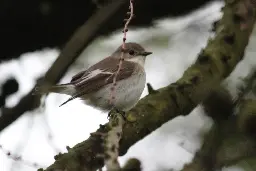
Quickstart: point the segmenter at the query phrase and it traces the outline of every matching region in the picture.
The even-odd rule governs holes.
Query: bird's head
[[[125,48],[123,51],[122,45],[119,48],[118,46],[117,50],[111,55],[116,58],[120,58],[123,52],[123,58],[124,60],[133,62],[141,64],[143,66],[144,66],[145,60],[148,55],[152,54],[152,52],[146,51],[140,44],[132,42],[128,43],[125,43]]]

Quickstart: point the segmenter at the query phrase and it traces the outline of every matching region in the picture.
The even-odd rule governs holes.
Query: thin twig
[[[46,166],[39,165],[38,163],[28,161],[24,159],[19,155],[16,155],[5,149],[4,149],[2,145],[0,145],[0,148],[3,153],[6,154],[7,157],[17,162],[20,162],[25,165],[36,168],[42,167],[40,168],[44,167],[45,168]]]
[[[120,58],[120,61],[118,65],[118,69],[117,72],[115,72],[112,85],[111,89],[111,93],[110,104],[114,105],[115,95],[115,86],[117,85],[116,80],[119,73],[121,69],[123,60],[124,60],[123,55],[124,57],[125,45],[128,30],[128,26],[132,19],[134,15],[134,9],[133,4],[134,0],[130,0],[130,7],[129,5],[130,12],[126,13],[129,14],[129,18],[127,20],[125,19],[126,22],[124,26],[123,32],[123,36],[122,51]]]
[[[15,154],[21,154],[21,153],[27,145],[32,133],[33,128],[35,120],[35,115],[33,114],[28,114],[29,116],[27,125],[26,132],[23,132],[24,136],[22,137],[21,141],[16,143],[17,145],[15,152]],[[17,170],[17,167],[20,167],[15,164],[17,164],[17,160],[16,162],[15,160],[10,169],[10,171]],[[19,156],[23,157],[20,155],[19,155]],[[20,161],[21,163],[23,162],[21,161]],[[25,163],[24,163],[25,165],[27,164]],[[10,151],[9,149],[8,151]]]
[[[48,122],[46,113],[44,111],[43,118],[44,126],[45,126],[47,134],[46,136],[47,140],[48,143],[57,154],[61,152],[61,151],[55,144],[53,140],[53,136],[52,131]],[[42,110],[45,110],[45,108],[42,108]]]
[[[122,133],[122,129],[124,122],[125,122],[123,117],[118,113],[114,115],[116,116],[111,116],[110,119],[110,125],[111,129],[110,130],[105,138],[104,149],[104,160],[106,167],[108,171],[117,170],[121,170],[120,165],[117,159],[118,159],[119,153],[119,142],[121,138]],[[114,105],[115,93],[115,86],[117,85],[116,80],[119,73],[121,69],[123,60],[124,60],[125,43],[127,35],[128,30],[128,26],[132,19],[134,14],[133,0],[130,0],[130,7],[129,5],[130,12],[126,13],[130,16],[129,17],[126,21],[123,31],[123,37],[122,50],[118,66],[118,70],[116,71],[113,79],[113,83],[111,89],[111,93],[110,104]]]

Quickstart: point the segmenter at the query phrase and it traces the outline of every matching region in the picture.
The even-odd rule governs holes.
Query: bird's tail
[[[62,94],[71,95],[75,93],[75,89],[74,85],[70,84],[63,84],[55,85],[51,85],[43,84],[45,85],[36,86],[33,93],[34,95],[41,94],[56,93]]]

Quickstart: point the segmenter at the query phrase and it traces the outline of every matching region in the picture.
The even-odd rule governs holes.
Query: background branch
[[[239,162],[252,157],[255,157],[256,153],[255,136],[256,128],[255,124],[256,118],[256,101],[251,99],[245,99],[246,95],[252,90],[255,79],[256,72],[255,69],[244,79],[243,87],[240,87],[240,91],[237,99],[233,101],[231,96],[226,89],[221,87],[217,89],[203,102],[203,106],[206,114],[214,119],[214,124],[210,130],[205,137],[204,142],[200,150],[196,153],[194,158],[192,162],[184,166],[183,171],[208,171],[220,169],[223,167],[227,167],[229,166],[238,164]],[[239,112],[234,114],[236,107]]]
[[[87,47],[101,30],[106,27],[101,27],[108,22],[115,13],[126,1],[116,1],[110,3],[106,6],[100,9],[82,26],[78,29],[71,39],[66,45],[56,60],[52,65],[45,75],[45,79],[40,81],[39,80],[39,84],[45,83],[49,84],[53,84],[58,82],[65,74],[68,69],[72,64],[79,56],[82,51]],[[33,91],[32,89],[28,94],[23,97],[15,107],[11,108],[6,108],[2,109],[1,113],[0,122],[0,131],[1,131],[17,119],[24,113],[28,111],[34,110],[36,108],[40,105],[40,95],[34,96],[32,95]]]
[[[96,1],[102,6],[110,1],[118,2],[119,0],[72,0],[72,2],[67,0],[62,1],[28,0],[21,1],[19,0],[8,1],[4,0],[0,2],[0,22],[2,27],[0,29],[0,43],[6,45],[1,50],[0,62],[7,59],[18,58],[22,53],[31,52],[44,48],[62,48],[70,38],[77,28],[81,26],[85,22],[94,15],[98,8]],[[175,6],[173,1],[159,0],[136,0],[136,14],[138,14],[132,25],[137,27],[142,26],[151,26],[155,19],[164,18],[171,16],[180,16],[189,12],[208,2],[213,1],[214,0],[200,0],[188,1],[184,4],[182,1],[175,0]],[[122,23],[116,21],[122,21],[125,16],[124,13],[128,4],[126,0],[120,0],[121,1],[125,1],[126,5],[120,7],[116,13],[108,21],[108,26],[100,30],[96,36],[106,35],[122,27]]]
[[[232,128],[235,124],[231,125],[232,121],[234,121],[233,113],[235,105],[229,92],[222,86],[213,91],[208,97],[202,104],[204,108],[205,113],[213,119],[214,123],[209,132],[205,135],[203,144],[199,151],[195,155],[193,161],[190,163],[185,165],[182,171],[212,171],[216,170],[216,157],[217,153],[223,141],[223,139],[228,136],[226,135],[227,131],[225,130]]]

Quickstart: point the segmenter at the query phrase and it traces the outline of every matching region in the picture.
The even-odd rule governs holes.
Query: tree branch
[[[192,162],[184,166],[183,171],[207,171],[216,170],[220,169],[225,166],[235,165],[242,160],[247,159],[255,155],[256,155],[255,135],[256,129],[255,125],[256,117],[256,101],[249,99],[246,100],[242,98],[252,89],[255,78],[256,71],[254,69],[246,78],[244,87],[240,89],[239,97],[233,102],[231,95],[224,88],[220,88],[216,90],[203,102],[203,106],[207,115],[212,117],[215,122],[213,126],[210,130],[205,137],[204,142],[200,150],[196,153],[194,158]],[[238,108],[239,112],[234,115],[235,108]]]
[[[120,142],[120,146],[119,151],[121,155],[125,154],[129,147],[146,136],[166,122],[180,115],[186,115],[190,113],[193,108],[206,99],[211,92],[218,86],[220,82],[230,74],[237,64],[242,58],[255,22],[255,8],[253,5],[247,6],[246,10],[251,12],[247,15],[239,13],[244,3],[250,3],[250,0],[236,0],[230,1],[226,0],[226,6],[223,8],[224,14],[222,18],[218,23],[216,27],[216,35],[214,39],[209,39],[208,44],[205,49],[201,51],[196,62],[186,70],[182,77],[177,82],[159,90],[155,93],[148,95],[139,101],[137,105],[130,111],[126,115],[127,121],[124,126],[123,131],[123,136]],[[54,163],[45,170],[50,171],[66,171],[81,170],[85,171],[90,170],[95,170],[103,166],[103,159],[95,157],[96,155],[103,152],[99,138],[92,136],[85,141],[78,144],[66,153],[59,156]],[[99,132],[104,133],[108,131],[107,127],[103,128],[102,126],[96,131]]]
[[[233,120],[229,120],[226,125],[225,132],[225,137],[220,147],[217,152],[216,157],[216,168],[218,168],[230,166],[235,164],[242,160],[247,159],[251,157],[255,157],[256,155],[255,132],[255,122],[252,126],[252,122],[255,121],[256,111],[256,100],[243,100],[241,103],[241,107],[239,113],[235,115]],[[250,129],[247,128],[254,128],[254,130]],[[254,131],[253,133],[252,135],[252,131]]]
[[[54,84],[58,82],[65,74],[68,69],[79,56],[84,49],[89,45],[99,32],[104,29],[103,25],[107,23],[115,13],[126,1],[113,1],[106,6],[101,8],[82,26],[77,30],[71,39],[66,45],[56,60],[52,65],[50,69],[45,73],[45,79],[40,83]],[[40,105],[40,96],[32,96],[33,90],[31,90],[27,95],[22,98],[18,104],[14,107],[9,109],[5,108],[1,111],[0,124],[0,131],[1,131],[17,119],[24,113],[27,111],[32,111]]]
[[[235,106],[232,97],[228,91],[224,88],[220,86],[220,87],[213,91],[203,103],[204,110],[207,115],[213,118],[214,123],[212,127],[209,132],[205,135],[203,144],[200,150],[196,153],[192,162],[185,165],[182,171],[214,171],[216,166],[216,154],[222,143],[222,140],[227,136],[226,133],[227,128],[230,128],[230,124],[227,120],[233,121],[233,112]]]
[[[197,152],[192,162],[184,166],[183,171],[211,171],[220,169],[223,167],[227,167],[236,164],[242,160],[250,158],[255,157],[256,153],[256,149],[255,140],[253,137],[247,135],[240,131],[237,125],[238,119],[236,116],[231,116],[228,120],[224,120],[221,124],[215,123],[209,132],[205,137],[204,142],[201,149]]]

